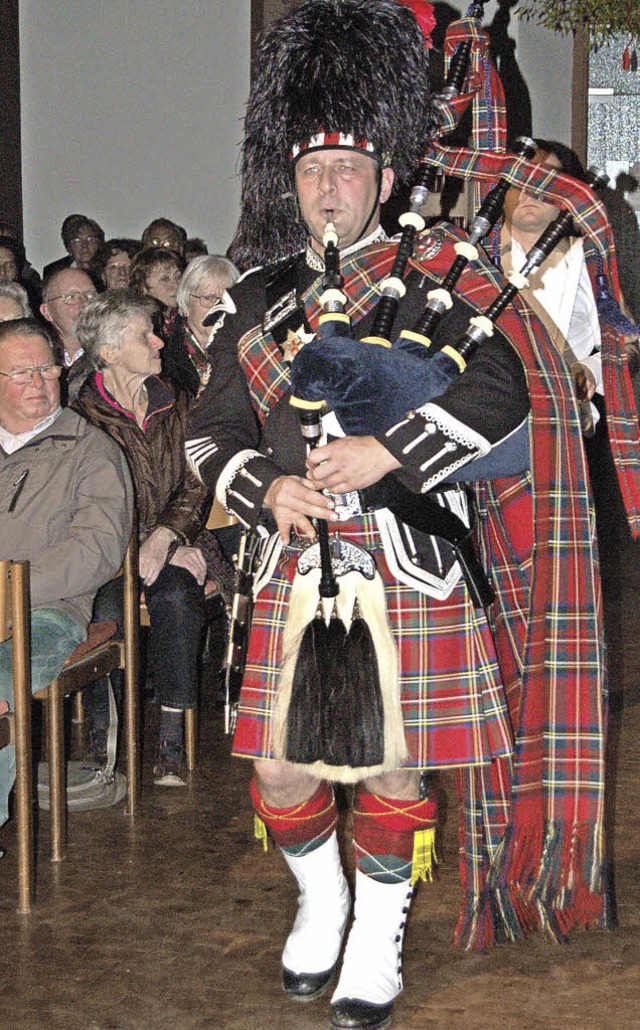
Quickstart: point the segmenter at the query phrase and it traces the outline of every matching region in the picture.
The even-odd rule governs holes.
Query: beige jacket
[[[90,621],[93,601],[97,590],[118,571],[127,547],[132,527],[133,491],[125,457],[113,441],[70,409],[63,409],[56,421],[18,450],[8,456],[0,447],[0,557],[31,561],[31,589],[32,607],[59,607],[64,609],[84,627]]]

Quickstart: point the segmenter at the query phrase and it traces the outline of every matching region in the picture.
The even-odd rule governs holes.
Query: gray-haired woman
[[[8,321],[19,318],[32,318],[33,316],[29,303],[27,292],[18,282],[0,282],[0,322]]]
[[[227,289],[238,279],[239,273],[235,265],[222,255],[200,255],[191,261],[184,272],[177,291],[178,315],[163,354],[163,369],[175,380],[187,389],[192,396],[197,396],[208,380],[210,371],[210,360],[207,351],[211,334],[211,327],[203,324],[214,308],[223,303]]]

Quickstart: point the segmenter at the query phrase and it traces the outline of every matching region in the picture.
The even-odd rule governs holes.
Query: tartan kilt
[[[374,515],[362,515],[340,525],[340,535],[366,548],[374,557],[385,586],[388,619],[399,656],[400,698],[408,750],[407,766],[422,769],[481,765],[513,751],[513,735],[491,631],[484,612],[473,608],[464,581],[460,581],[446,601],[436,600],[395,579],[386,563]],[[255,758],[273,758],[271,727],[282,658],[282,639],[287,616],[289,598],[299,552],[286,547],[273,577],[256,600],[233,747],[234,755]]]

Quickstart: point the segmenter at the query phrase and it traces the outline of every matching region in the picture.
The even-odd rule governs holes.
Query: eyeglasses
[[[65,304],[70,305],[83,302],[84,301],[88,302],[94,299],[97,295],[96,291],[86,290],[88,291],[74,291],[45,299],[47,304],[56,300],[62,300]]]
[[[209,308],[220,301],[221,298],[218,296],[213,294],[205,295],[197,295],[192,293],[190,296],[198,301],[199,304],[203,307]]]
[[[83,237],[76,237],[72,238],[70,242],[76,244],[84,244],[96,242],[99,238],[95,235],[88,235]]]
[[[60,377],[62,370],[61,366],[53,364],[36,366],[15,370],[9,373],[0,372],[0,375],[10,379],[12,383],[20,386],[25,385],[30,385],[33,381],[36,373],[39,373],[43,380],[48,381],[56,380]]]
[[[181,245],[179,241],[174,238],[152,238],[147,241],[149,246],[170,249],[179,250]]]

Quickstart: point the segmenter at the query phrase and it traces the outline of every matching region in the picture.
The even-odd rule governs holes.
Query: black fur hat
[[[233,259],[242,266],[270,263],[302,249],[308,233],[299,218],[294,197],[292,149],[321,132],[347,134],[370,143],[381,161],[393,167],[398,185],[407,180],[426,147],[433,130],[428,71],[429,65],[425,40],[412,12],[396,0],[307,0],[296,10],[271,24],[262,37],[245,120],[245,138],[242,154],[242,187],[241,216],[232,247]]]

